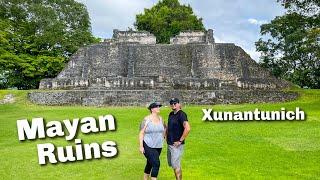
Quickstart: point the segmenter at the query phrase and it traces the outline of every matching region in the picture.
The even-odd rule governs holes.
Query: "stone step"
[[[263,102],[279,102],[297,99],[298,95],[296,92],[289,92],[266,90],[164,90],[166,89],[161,90],[157,89],[158,90],[82,90],[38,91],[32,92],[27,95],[30,101],[37,104],[50,105],[82,105],[91,106],[114,105],[128,106],[131,105],[138,105],[145,106],[146,102],[150,102],[156,100],[165,103],[167,103],[170,98],[175,97],[179,98],[182,103],[193,104],[201,104],[205,105],[220,104],[254,103]]]

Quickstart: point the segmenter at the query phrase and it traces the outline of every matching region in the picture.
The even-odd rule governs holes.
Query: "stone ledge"
[[[151,102],[156,100],[166,104],[171,97],[178,97],[183,103],[188,104],[208,105],[217,104],[228,104],[251,103],[274,102],[282,102],[296,99],[299,95],[294,92],[273,91],[253,90],[177,90],[173,91],[167,90],[97,90],[55,90],[53,91],[35,91],[28,94],[29,100],[33,103],[44,105],[73,105],[96,106],[105,106],[109,105],[116,106],[134,106],[132,105],[144,106]]]

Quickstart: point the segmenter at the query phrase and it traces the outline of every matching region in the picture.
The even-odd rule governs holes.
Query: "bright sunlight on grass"
[[[142,179],[145,158],[138,152],[138,127],[143,117],[149,113],[145,107],[111,107],[51,106],[38,106],[27,101],[27,91],[16,91],[2,90],[0,94],[0,99],[11,92],[15,97],[15,103],[11,104],[0,105],[0,160],[1,164],[0,175],[3,179],[63,179]],[[312,179],[319,178],[320,148],[320,90],[297,90],[302,95],[298,100],[291,102],[271,104],[250,104],[201,106],[185,105],[184,110],[187,114],[192,129],[186,141],[185,151],[182,163],[184,179],[223,179],[238,178],[242,179],[253,178],[279,178]],[[48,138],[40,140],[19,142],[16,124],[17,120],[26,118],[30,120],[35,117],[43,117],[46,121],[79,118],[91,116],[96,117],[112,113],[117,120],[117,128],[116,132],[93,133],[88,135],[78,134],[84,143],[96,142],[100,143],[109,140],[117,142],[118,153],[117,157],[78,161],[70,163],[47,164],[42,166],[38,164],[37,149],[36,145],[49,142],[59,146],[74,145],[74,141],[66,141],[64,137]],[[307,115],[306,121],[238,122],[202,122],[202,108],[212,108],[219,111],[241,111],[258,109],[265,110],[278,110],[282,107],[292,110],[299,106]],[[159,179],[173,179],[173,173],[166,163],[166,145],[162,152]],[[161,114],[165,120],[170,112],[169,107],[162,107]]]

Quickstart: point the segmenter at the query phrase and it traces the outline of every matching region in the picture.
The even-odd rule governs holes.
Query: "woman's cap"
[[[152,108],[161,107],[162,106],[160,102],[154,102],[150,104],[148,108],[150,111]]]

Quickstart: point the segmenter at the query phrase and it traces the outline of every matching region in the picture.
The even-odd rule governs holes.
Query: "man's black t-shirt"
[[[167,142],[169,145],[173,145],[175,143],[173,142],[179,141],[182,135],[184,130],[184,125],[183,127],[184,121],[188,121],[186,113],[181,110],[180,110],[175,114],[173,110],[169,115],[168,122],[168,127]],[[184,141],[181,143],[184,144]]]

